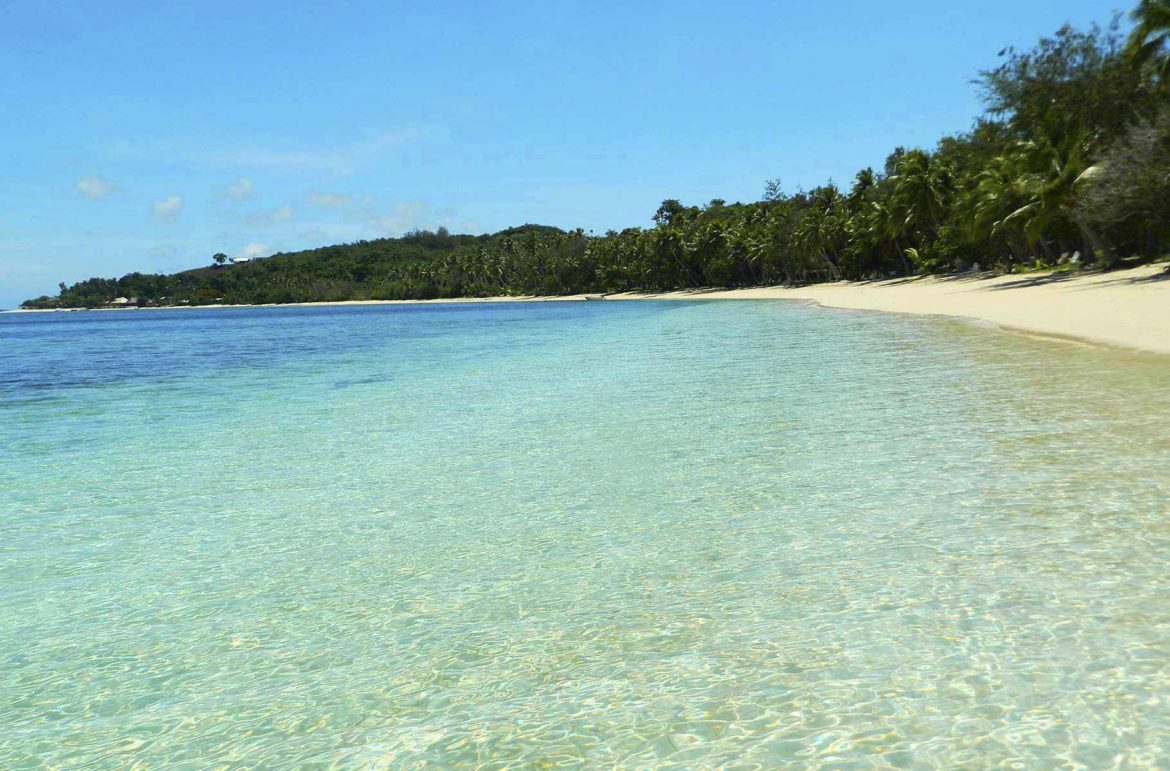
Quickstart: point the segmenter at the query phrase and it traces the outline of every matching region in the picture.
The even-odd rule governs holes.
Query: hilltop
[[[444,229],[276,255],[242,264],[204,267],[169,275],[130,274],[119,279],[92,278],[23,304],[26,308],[101,307],[117,300],[146,306],[419,299],[792,284],[995,269],[1002,272],[1117,267],[1127,259],[1148,260],[1170,253],[1170,19],[1157,3],[1142,3],[1133,14],[1137,27],[1126,37],[1116,25],[1079,30],[1066,26],[1028,51],[1004,49],[1001,64],[979,76],[985,110],[969,131],[942,138],[933,149],[895,147],[880,168],[862,168],[847,189],[830,181],[807,191],[785,192],[777,179],[766,182],[762,200],[744,204],[716,199],[697,207],[666,199],[653,215],[653,227],[610,231],[601,236],[530,224],[487,235],[452,235]]]

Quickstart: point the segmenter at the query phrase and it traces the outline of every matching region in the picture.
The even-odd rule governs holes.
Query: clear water
[[[859,767],[1146,766],[1170,762],[1170,359],[1030,339],[955,322],[830,311],[782,302],[529,304],[48,314],[0,316],[0,767],[268,767],[557,766],[770,767],[786,763]]]

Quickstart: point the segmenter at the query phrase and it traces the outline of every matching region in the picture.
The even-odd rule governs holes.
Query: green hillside
[[[980,74],[979,84],[986,109],[968,131],[943,138],[933,149],[895,149],[880,168],[861,169],[847,187],[828,182],[809,191],[785,192],[777,179],[765,184],[762,200],[741,205],[715,200],[699,207],[666,200],[653,215],[653,226],[594,235],[531,224],[484,236],[452,235],[442,230],[277,255],[245,264],[205,267],[165,276],[134,273],[119,279],[93,278],[25,303],[29,308],[100,307],[122,297],[142,305],[194,305],[214,303],[268,303],[590,292],[786,283],[967,270],[975,267],[1011,270],[1090,265],[1109,269],[1126,257],[1153,258],[1170,252],[1170,15],[1166,0],[1144,0],[1133,15],[1136,26],[1127,37],[1114,25],[1085,31],[1065,27],[1027,51],[1004,50],[999,65]]]

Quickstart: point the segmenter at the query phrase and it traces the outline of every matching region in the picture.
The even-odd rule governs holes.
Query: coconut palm
[[[960,222],[964,225],[968,239],[976,243],[994,239],[1003,240],[1016,258],[1023,256],[1018,249],[1022,234],[1018,217],[1009,221],[1008,216],[1019,209],[1027,202],[1021,194],[1018,183],[1026,166],[1026,160],[1018,147],[991,158],[974,178],[973,185],[958,200]]]
[[[797,247],[808,257],[818,260],[823,265],[828,277],[835,281],[840,277],[839,250],[845,244],[848,234],[846,230],[847,214],[844,204],[844,199],[836,188],[831,184],[812,191],[811,206],[795,229],[794,238]]]
[[[901,220],[899,235],[915,240],[932,239],[936,236],[951,195],[951,183],[946,168],[926,152],[919,150],[906,151],[897,161],[896,173],[891,179],[894,185],[891,207],[895,216]]]
[[[1167,51],[1170,40],[1170,0],[1142,0],[1131,15],[1136,24],[1129,41],[1131,54],[1140,62],[1154,62],[1162,84],[1166,85],[1170,70],[1170,55]]]
[[[1055,142],[1043,138],[1018,144],[1015,153],[999,158],[989,169],[990,174],[982,176],[978,190],[984,198],[981,211],[986,219],[989,212],[1001,213],[1009,209],[992,224],[992,235],[1014,232],[1020,233],[1030,247],[1039,247],[1042,252],[1047,252],[1047,238],[1056,222],[1072,223],[1080,232],[1090,255],[1100,252],[1105,264],[1112,265],[1117,259],[1109,240],[1084,218],[1076,214],[1076,192],[1099,172],[1100,168],[1085,161],[1081,143],[1076,141]]]

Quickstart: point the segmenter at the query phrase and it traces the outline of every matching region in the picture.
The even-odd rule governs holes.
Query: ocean
[[[418,767],[772,767],[785,764],[863,767],[1138,766],[1170,763],[1170,358],[1016,335],[959,321],[828,310],[795,303],[758,301],[451,304],[0,314],[0,768]]]

